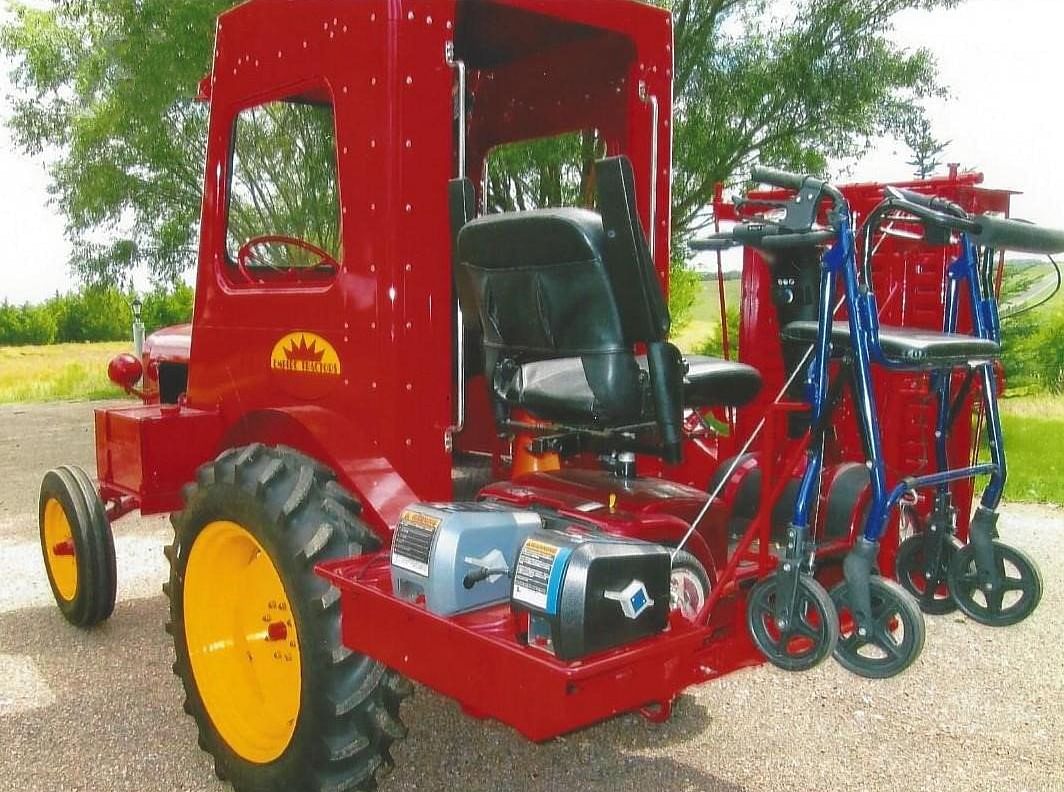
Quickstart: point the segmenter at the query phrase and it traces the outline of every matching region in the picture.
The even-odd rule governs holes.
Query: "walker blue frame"
[[[791,670],[812,667],[828,651],[853,672],[870,677],[893,676],[908,667],[922,649],[924,633],[922,610],[941,614],[956,606],[981,623],[1003,627],[1026,618],[1039,603],[1043,584],[1036,565],[1024,553],[997,540],[996,520],[1008,471],[993,367],[1000,355],[1000,320],[992,276],[997,249],[1049,254],[1064,251],[1064,233],[985,215],[971,216],[950,201],[888,187],[883,201],[868,215],[860,231],[863,241],[861,265],[851,209],[840,191],[818,178],[755,167],[752,180],[797,193],[790,201],[749,204],[786,212],[782,221],[752,220],[693,244],[694,249],[718,250],[742,243],[767,251],[830,244],[821,258],[817,324],[804,384],[811,417],[806,464],[800,481],[786,546],[775,572],[757,583],[748,595],[748,623],[755,641],[771,662]],[[972,347],[972,355],[927,355],[919,364],[890,358],[884,351],[871,273],[875,234],[893,211],[924,228],[928,241],[946,246],[959,235],[959,253],[948,267],[942,333],[956,338],[962,289],[966,283],[973,325],[970,337],[994,343]],[[822,478],[827,425],[847,375],[852,385],[854,406],[869,472],[871,499],[864,527],[843,560],[843,579],[825,604],[815,579],[816,546],[809,523]],[[930,371],[937,404],[935,432],[935,472],[905,478],[888,490],[880,424],[872,378],[872,365],[895,370]],[[925,488],[936,492],[931,520],[923,535],[906,541],[923,542],[920,576],[927,579],[918,604],[911,577],[907,588],[881,576],[877,567],[880,543],[893,510],[906,495]],[[977,378],[981,379],[991,461],[950,469],[947,437]],[[846,612],[851,636],[823,634],[820,650],[797,656],[761,628],[770,613],[782,636],[788,635],[811,608],[822,620]],[[956,509],[950,501],[950,483],[982,475],[990,476],[969,529],[969,545],[956,545]],[[831,378],[834,316],[841,306],[847,310],[848,353],[834,382]],[[882,660],[858,656],[865,645],[880,647],[889,655]],[[829,230],[814,229],[826,198],[834,204],[827,214]],[[904,624],[904,636],[898,645],[889,634],[895,621]],[[944,582],[949,587],[947,600],[930,602]],[[1020,598],[1005,608],[1004,597],[1008,591],[1021,591]],[[964,369],[964,382],[954,394],[953,376]],[[1010,562],[1017,575],[1009,576],[1004,562]],[[811,636],[808,619],[800,633]]]

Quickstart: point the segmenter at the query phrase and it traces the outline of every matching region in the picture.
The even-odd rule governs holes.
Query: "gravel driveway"
[[[1002,537],[1032,553],[1043,569],[1047,589],[1039,611],[1025,623],[1003,630],[988,629],[956,616],[929,618],[927,644],[921,659],[900,678],[877,682],[854,678],[831,661],[810,673],[793,675],[765,667],[740,672],[688,691],[664,727],[627,716],[545,745],[532,745],[505,727],[472,721],[453,703],[423,689],[402,711],[411,735],[396,751],[397,766],[384,791],[451,790],[694,792],[863,790],[949,792],[1064,790],[1064,510],[1016,504],[1003,510]],[[110,622],[87,634],[68,627],[52,603],[36,541],[37,487],[46,468],[72,462],[93,471],[91,404],[64,405],[0,407],[0,643],[0,790],[159,792],[221,790],[181,708],[178,684],[170,672],[172,649],[162,628],[166,606],[159,589],[166,571],[161,549],[170,529],[165,519],[129,517],[118,524],[119,603]]]

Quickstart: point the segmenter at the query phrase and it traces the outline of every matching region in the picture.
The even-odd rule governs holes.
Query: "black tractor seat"
[[[922,369],[946,368],[997,359],[1000,355],[1000,346],[996,342],[968,335],[945,333],[919,329],[888,326],[879,326],[880,345],[884,355],[892,365]],[[813,321],[800,321],[787,324],[782,334],[784,340],[811,343],[815,342],[818,324]],[[840,354],[850,351],[850,329],[847,322],[834,322],[832,330],[833,353]]]
[[[598,211],[564,208],[486,215],[463,224],[458,234],[456,262],[459,291],[481,322],[484,374],[490,386],[498,424],[504,428],[514,407],[577,432],[587,429],[627,444],[632,425],[652,423],[657,426],[657,453],[672,463],[682,458],[684,407],[739,405],[751,400],[762,385],[758,371],[745,365],[704,357],[686,360],[668,340],[670,321],[667,303],[638,215],[632,166],[625,157],[611,157],[595,164]]]
[[[643,386],[641,398],[627,403],[628,410],[617,412],[615,405],[604,404],[604,399],[596,399],[582,358],[573,357],[501,366],[495,373],[494,390],[496,396],[511,407],[518,407],[549,420],[582,423],[596,423],[636,422],[654,419],[653,402],[650,386],[649,367],[646,356],[635,356],[635,362],[640,371],[639,378]],[[683,380],[683,402],[686,407],[742,406],[754,398],[761,388],[762,380],[756,369],[743,364],[710,357],[693,356],[685,358],[686,370]]]

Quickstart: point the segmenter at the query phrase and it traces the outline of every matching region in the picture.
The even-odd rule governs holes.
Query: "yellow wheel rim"
[[[193,544],[186,568],[183,599],[185,635],[195,684],[211,721],[229,748],[246,761],[265,765],[281,756],[292,739],[300,709],[301,663],[296,624],[282,580],[268,553],[245,528],[233,522],[217,521],[204,527]]]
[[[45,558],[51,578],[60,597],[66,602],[72,602],[77,595],[78,583],[77,557],[71,525],[61,503],[56,498],[50,498],[45,506],[42,530]]]

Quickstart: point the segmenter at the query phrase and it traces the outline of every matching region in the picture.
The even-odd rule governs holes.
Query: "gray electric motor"
[[[412,601],[423,597],[428,610],[441,615],[457,614],[509,600],[511,586],[508,574],[526,537],[541,529],[543,522],[538,514],[486,502],[475,503],[413,504],[402,513],[394,535],[391,553],[393,589],[397,596]]]

